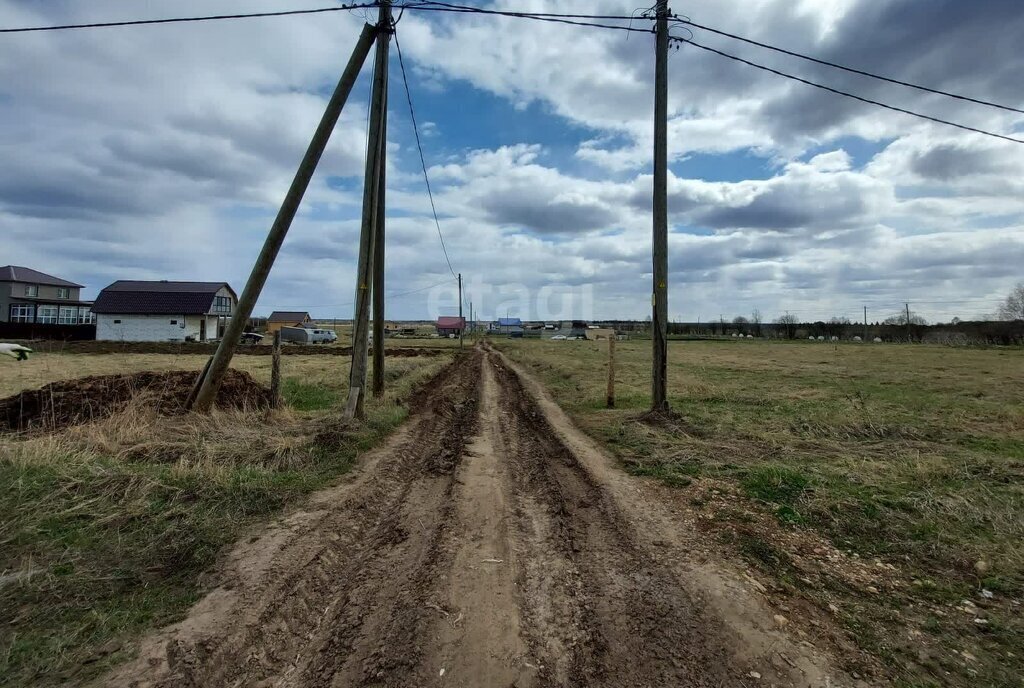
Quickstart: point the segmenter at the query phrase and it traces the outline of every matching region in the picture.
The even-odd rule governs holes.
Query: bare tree
[[[997,315],[1000,320],[1024,320],[1024,282],[1020,282],[1012,289],[1005,302],[998,307]]]
[[[742,316],[735,316],[732,321],[735,324],[746,324],[750,322],[746,317]]]
[[[887,325],[907,325],[907,315],[905,311],[901,311],[883,320],[882,324]],[[910,324],[924,326],[929,324],[927,320],[915,312],[911,311],[910,314]]]
[[[760,310],[756,307],[752,311],[750,320],[754,326],[756,336],[761,336],[761,332],[762,314]]]
[[[777,318],[775,322],[780,325],[782,325],[787,338],[792,340],[795,336],[798,323],[798,319],[795,315],[787,313]]]

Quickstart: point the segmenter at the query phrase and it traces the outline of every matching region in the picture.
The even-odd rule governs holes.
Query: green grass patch
[[[904,685],[931,685],[935,675],[949,686],[1007,685],[1005,677],[1024,675],[1021,629],[1008,600],[1024,600],[1024,349],[929,346],[878,346],[770,341],[671,341],[667,354],[670,406],[686,420],[677,427],[637,423],[636,414],[650,404],[650,350],[647,342],[625,341],[617,346],[616,388],[623,408],[603,409],[607,348],[595,342],[557,343],[495,340],[495,344],[545,382],[555,398],[585,430],[617,456],[625,470],[669,482],[692,477],[686,466],[699,466],[701,476],[735,482],[756,507],[772,513],[783,524],[814,531],[863,561],[880,558],[897,566],[901,577],[918,583],[902,589],[910,606],[954,605],[985,587],[1005,602],[989,613],[989,632],[950,610],[936,636],[935,656],[952,657],[968,646],[976,657],[973,678],[959,660],[919,666],[915,648],[905,640],[910,617],[892,617],[893,599],[840,585],[829,589],[844,609],[857,609],[851,630],[864,650],[887,662]],[[783,580],[791,576],[783,546],[766,538],[735,543],[744,558]],[[745,528],[741,508],[716,516],[733,527]],[[976,562],[985,562],[988,570],[979,577]]]
[[[340,403],[341,395],[339,391],[319,384],[306,383],[296,378],[286,378],[282,385],[282,397],[288,405],[299,411],[313,411],[331,409]]]
[[[693,464],[681,463],[666,463],[644,464],[634,463],[626,465],[627,471],[633,475],[651,477],[656,478],[668,486],[679,488],[691,485],[693,477],[699,474],[699,467]]]

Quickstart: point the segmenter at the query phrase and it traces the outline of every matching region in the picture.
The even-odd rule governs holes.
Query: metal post
[[[669,38],[668,33],[668,0],[657,0],[654,132],[653,204],[653,269],[652,322],[653,361],[652,382],[652,410],[663,411],[668,410],[667,391],[667,369],[668,255],[667,178],[668,53]]]
[[[385,282],[385,202],[387,119],[386,115],[387,105],[387,81],[385,77],[385,88],[379,152],[377,199],[375,225],[375,234],[373,244],[373,267],[372,271],[373,291],[372,295],[373,309],[373,366],[372,389],[374,397],[380,397],[384,392],[384,340],[385,306],[384,292]]]
[[[250,317],[278,253],[336,123],[378,31],[373,27],[365,24],[357,43],[305,153],[249,277],[238,303],[210,365],[202,379],[192,407],[199,411],[207,411],[212,405],[244,328]]]
[[[461,324],[459,332],[460,349],[463,347],[463,335],[465,328],[465,323],[462,319],[463,315],[462,280],[461,272],[458,276],[459,308],[459,316]]]
[[[271,408],[279,408],[281,396],[280,390],[281,382],[281,332],[279,329],[274,332],[273,338],[272,363],[270,388],[271,402]]]
[[[372,258],[374,254],[375,224],[378,206],[377,195],[380,177],[379,167],[384,161],[380,146],[383,124],[386,117],[385,100],[387,83],[388,53],[391,25],[390,0],[384,0],[380,6],[368,138],[367,157],[365,169],[362,217],[355,297],[355,306],[349,387],[349,399],[344,413],[347,418],[364,416],[363,405],[365,399],[369,329],[370,292],[372,284]]]

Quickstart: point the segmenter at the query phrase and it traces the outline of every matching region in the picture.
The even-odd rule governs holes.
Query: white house
[[[96,319],[96,340],[121,341],[202,341],[218,338],[222,333],[237,304],[237,295],[226,282],[129,281],[120,280],[103,289],[97,297],[92,309]]]

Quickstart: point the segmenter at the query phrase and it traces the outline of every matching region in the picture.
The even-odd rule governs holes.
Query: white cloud
[[[362,21],[340,12],[317,20],[296,18],[7,36],[0,45],[0,230],[12,240],[3,259],[100,286],[118,277],[227,279],[240,289]],[[670,147],[672,160],[750,150],[775,161],[773,177],[727,182],[670,177],[672,317],[785,309],[827,312],[863,301],[994,299],[1018,278],[1024,252],[1024,164],[1016,146],[879,111],[686,47],[671,56]],[[456,82],[497,95],[514,108],[536,103],[586,132],[573,157],[525,139],[521,145],[463,150],[457,123],[424,121],[423,132],[447,157],[430,172],[452,263],[479,284],[475,300],[486,316],[523,290],[537,295],[544,285],[591,285],[597,315],[643,318],[649,304],[653,51],[649,36],[508,19],[406,12],[399,29],[411,77],[437,94]],[[1000,100],[1013,91],[1024,60],[1013,37],[1024,28],[1011,0],[994,0],[968,13],[952,0],[935,0],[959,21],[947,22],[933,6],[850,0],[811,3],[761,0],[736,7],[704,0],[685,9],[695,21],[906,78]],[[365,137],[365,82],[351,98],[262,299],[260,308],[291,307],[344,316],[350,311]],[[389,146],[389,292],[436,284],[448,275],[413,150],[394,138]],[[879,85],[704,35],[700,40],[822,81],[1006,132],[1021,118]],[[30,3],[0,0],[0,24],[7,26],[160,15],[166,8],[113,1]],[[836,140],[853,136],[891,143],[864,166]],[[630,14],[636,7],[612,0],[593,3],[559,2],[559,10]],[[395,317],[426,316],[427,292],[394,300]],[[176,3],[174,15],[238,9],[231,1]],[[550,3],[506,1],[497,5],[550,10]],[[280,9],[280,3],[259,0],[245,9]],[[967,41],[972,31],[987,31],[992,41]]]

